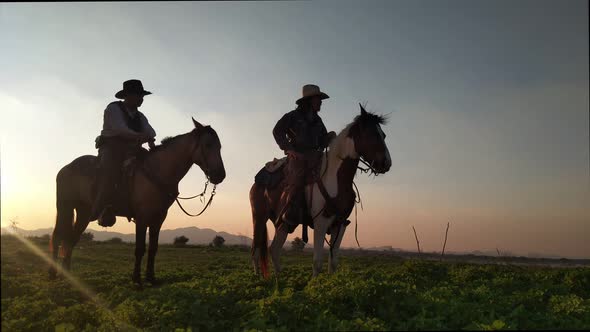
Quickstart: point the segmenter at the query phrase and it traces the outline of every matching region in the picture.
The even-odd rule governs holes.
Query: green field
[[[311,278],[311,253],[284,252],[284,270],[278,285],[272,280],[262,280],[254,275],[250,263],[248,249],[237,247],[220,248],[160,246],[156,262],[156,274],[163,282],[161,286],[139,289],[132,284],[130,278],[133,262],[133,244],[81,243],[75,251],[73,261],[73,275],[96,294],[97,301],[87,298],[64,278],[50,281],[47,276],[47,264],[15,238],[2,236],[1,251],[2,331],[108,331],[131,330],[160,331],[189,330],[279,330],[429,330],[462,329],[590,329],[590,268],[550,268],[437,262],[405,259],[392,256],[374,255],[342,257],[339,271],[333,275],[323,274],[316,279]],[[48,245],[45,239],[31,240],[46,253]]]

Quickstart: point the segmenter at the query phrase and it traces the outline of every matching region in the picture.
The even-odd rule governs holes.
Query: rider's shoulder
[[[291,118],[297,118],[301,116],[302,115],[298,108],[294,110],[292,110],[286,113],[285,115]]]
[[[138,110],[137,112],[140,117],[146,119],[147,121],[147,116],[146,118],[145,114]]]
[[[120,109],[122,101],[113,101],[108,104],[107,105],[105,111],[118,110]]]
[[[284,113],[283,115],[279,121],[279,122],[290,121],[298,115],[295,112],[295,110]]]

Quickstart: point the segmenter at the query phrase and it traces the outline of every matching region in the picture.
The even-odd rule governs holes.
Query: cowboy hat
[[[330,98],[327,94],[319,90],[321,89],[316,85],[310,84],[308,84],[303,86],[302,91],[302,97],[296,101],[296,105],[300,105],[303,100],[316,96],[320,96],[322,100]]]
[[[138,94],[143,95],[143,96],[152,94],[151,92],[147,91],[144,90],[142,83],[140,80],[132,79],[133,80],[128,80],[123,83],[123,89],[117,92],[115,95],[116,98],[121,99],[125,98],[127,95],[132,94]]]

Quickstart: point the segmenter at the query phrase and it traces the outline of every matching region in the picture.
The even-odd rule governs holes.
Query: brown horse
[[[132,280],[141,284],[140,267],[145,250],[146,232],[149,226],[149,238],[148,261],[145,280],[155,283],[154,262],[158,246],[159,231],[166,217],[169,208],[178,196],[178,184],[194,164],[198,165],[212,184],[220,184],[224,179],[226,174],[220,152],[221,146],[220,141],[214,129],[209,126],[204,126],[193,119],[194,129],[188,133],[164,140],[161,144],[137,161],[132,175],[125,176],[128,189],[125,194],[127,203],[115,208],[118,216],[133,217],[136,229],[135,264]],[[70,268],[73,248],[88,225],[90,221],[97,220],[97,216],[91,216],[91,208],[94,198],[94,190],[98,160],[96,156],[86,155],[77,158],[60,170],[57,176],[57,212],[56,223],[50,245],[54,261],[57,261],[58,248],[61,244],[62,265],[66,269]],[[55,277],[56,270],[53,266],[50,270],[50,277]],[[74,209],[76,214],[74,223]]]
[[[313,217],[314,239],[313,275],[317,276],[321,271],[324,240],[326,233],[330,233],[331,254],[329,260],[329,272],[334,272],[337,266],[338,252],[347,224],[345,221],[349,216],[354,206],[356,196],[353,189],[353,179],[356,174],[359,161],[363,160],[375,174],[387,173],[391,166],[391,159],[385,141],[385,136],[380,126],[387,121],[384,117],[368,112],[360,105],[361,112],[330,144],[327,155],[323,157],[320,174],[323,174],[317,181],[305,187],[308,214]],[[252,260],[255,271],[258,275],[261,269],[264,277],[268,277],[268,238],[266,224],[270,218],[277,229],[270,247],[270,251],[276,276],[280,271],[279,255],[288,234],[282,227],[276,227],[280,197],[284,186],[283,182],[271,189],[255,182],[251,187],[250,194],[254,231],[252,246]]]

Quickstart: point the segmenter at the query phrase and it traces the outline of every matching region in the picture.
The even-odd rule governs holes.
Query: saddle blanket
[[[282,159],[273,158],[273,160],[266,163],[264,167],[256,174],[255,179],[255,183],[263,185],[268,188],[272,188],[280,183],[284,176],[282,169],[287,163],[287,157],[280,158]]]

